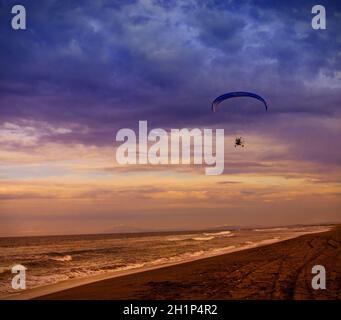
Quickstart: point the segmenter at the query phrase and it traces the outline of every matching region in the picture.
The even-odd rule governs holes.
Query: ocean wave
[[[192,258],[196,257],[201,256],[208,252],[207,250],[199,250],[197,251],[191,252],[187,252],[183,253],[180,255],[179,256],[180,258],[185,259]]]
[[[236,246],[232,245],[230,246],[219,248],[214,248],[209,251],[210,252],[214,254],[227,252],[228,251],[236,248]]]
[[[211,240],[215,238],[216,237],[213,236],[209,237],[193,237],[192,240],[199,241],[206,241]]]
[[[134,263],[136,264],[131,264],[124,266],[113,269],[115,271],[122,271],[134,269],[144,267],[145,265],[145,263]]]
[[[72,256],[70,255],[62,255],[54,254],[56,255],[49,256],[49,260],[59,261],[64,262],[72,261]]]
[[[6,273],[11,271],[11,268],[9,267],[0,267],[0,274]]]
[[[148,263],[148,264],[153,265],[157,265],[167,263],[171,261],[174,257],[170,257],[168,258],[160,258],[153,260],[149,262]]]
[[[203,250],[198,250],[200,251],[188,252],[182,253],[178,255],[172,256],[165,258],[159,258],[152,261],[148,262],[148,265],[160,265],[168,263],[175,263],[190,260],[193,258],[195,258],[203,255],[207,252]]]
[[[194,240],[201,241],[210,240],[216,237],[231,237],[235,235],[229,231],[222,231],[220,232],[205,232],[201,234],[198,234],[194,237],[190,234],[183,235],[173,236],[167,238],[168,241],[177,241]]]
[[[279,240],[281,238],[279,237],[272,237],[272,238],[261,240],[253,243],[252,246],[264,245],[265,244],[270,244]]]
[[[248,245],[252,245],[255,243],[252,241],[245,241],[244,244]]]
[[[279,231],[288,230],[288,228],[284,227],[280,227],[276,228],[272,228],[258,229],[253,229],[253,231],[260,232],[264,232],[269,231],[267,232],[275,231]]]
[[[182,241],[186,240],[191,239],[191,236],[187,236],[189,235],[185,236],[176,236],[167,238],[168,241]]]
[[[227,236],[230,237],[228,236],[232,236],[234,235],[230,232],[232,231],[222,231],[220,232],[216,232],[204,233],[205,236],[225,236],[223,237]]]

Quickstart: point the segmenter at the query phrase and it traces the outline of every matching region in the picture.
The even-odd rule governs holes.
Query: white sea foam
[[[269,228],[259,229],[255,229],[252,231],[263,232],[268,232],[279,231],[288,230],[288,228],[284,227],[279,227],[277,228]]]
[[[194,237],[191,239],[198,241],[206,241],[211,240],[215,238],[214,236],[210,237]]]
[[[66,255],[62,256],[53,256],[48,258],[51,260],[59,261],[63,262],[67,262],[72,260],[72,256],[70,255]]]
[[[254,242],[252,241],[245,241],[245,244],[250,245],[254,244]]]
[[[175,236],[167,238],[168,241],[181,241],[191,239],[192,235],[182,235],[180,236]]]
[[[251,245],[251,246],[255,246],[267,244],[270,244],[279,240],[281,238],[279,237],[273,237],[269,239],[260,240],[262,241],[255,242],[252,244]]]
[[[216,232],[204,233],[204,235],[209,236],[232,236],[234,235],[230,232],[232,231],[222,231],[220,232]]]
[[[144,265],[145,267],[145,263],[134,263],[136,264],[131,264],[126,266],[115,268],[114,271],[122,271],[134,269],[143,267]]]

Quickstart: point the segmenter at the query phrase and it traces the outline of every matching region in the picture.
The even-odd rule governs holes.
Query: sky
[[[327,30],[314,30],[311,26],[313,1],[174,1],[149,0],[85,1],[22,1],[27,13],[27,29],[15,31],[11,27],[11,8],[17,2],[0,0],[0,236],[88,233],[204,228],[231,225],[260,226],[341,222],[341,35],[341,3],[337,1],[319,1],[327,10]],[[119,165],[115,159],[116,148],[115,133],[121,128],[136,128],[140,120],[147,120],[149,128],[223,128],[225,132],[225,170],[221,176],[205,176],[203,167],[179,165]],[[229,91],[249,91],[257,93],[267,99],[269,111],[265,112],[258,102],[245,98],[228,101],[217,113],[211,113],[210,104],[216,96]],[[246,140],[245,148],[234,148],[234,138],[241,134]]]

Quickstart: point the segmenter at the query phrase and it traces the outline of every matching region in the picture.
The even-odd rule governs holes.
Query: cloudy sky
[[[311,26],[313,1],[164,1],[160,0],[74,1],[23,1],[27,12],[27,31],[11,30],[11,7],[17,2],[0,0],[0,235],[26,235],[151,230],[179,228],[191,229],[227,225],[269,225],[330,222],[341,221],[341,3],[337,1],[319,1],[327,10],[327,30],[314,30]],[[115,134],[119,128],[136,128],[139,120],[147,120],[149,128],[223,128],[225,132],[225,172],[219,176],[205,176],[203,168],[194,166],[122,166],[115,162]],[[216,96],[229,91],[252,91],[261,95],[268,101],[269,112],[265,112],[259,104],[251,99],[236,99],[225,103],[218,113],[210,112],[210,103]],[[233,145],[236,134],[245,137],[247,147],[235,149]]]

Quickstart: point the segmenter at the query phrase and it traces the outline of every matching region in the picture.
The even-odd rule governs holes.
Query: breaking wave
[[[192,240],[199,241],[206,241],[211,240],[215,238],[214,236],[210,237],[196,237],[192,238]]]
[[[220,232],[216,232],[204,233],[204,235],[211,236],[232,236],[234,235],[230,232],[232,231],[222,231]]]
[[[264,232],[269,231],[267,232],[277,231],[281,231],[289,229],[285,227],[279,227],[277,228],[269,228],[259,229],[255,229],[252,231],[260,232]]]
[[[49,260],[59,261],[64,262],[72,261],[72,256],[70,255],[63,255],[55,254],[51,256],[49,256]]]

